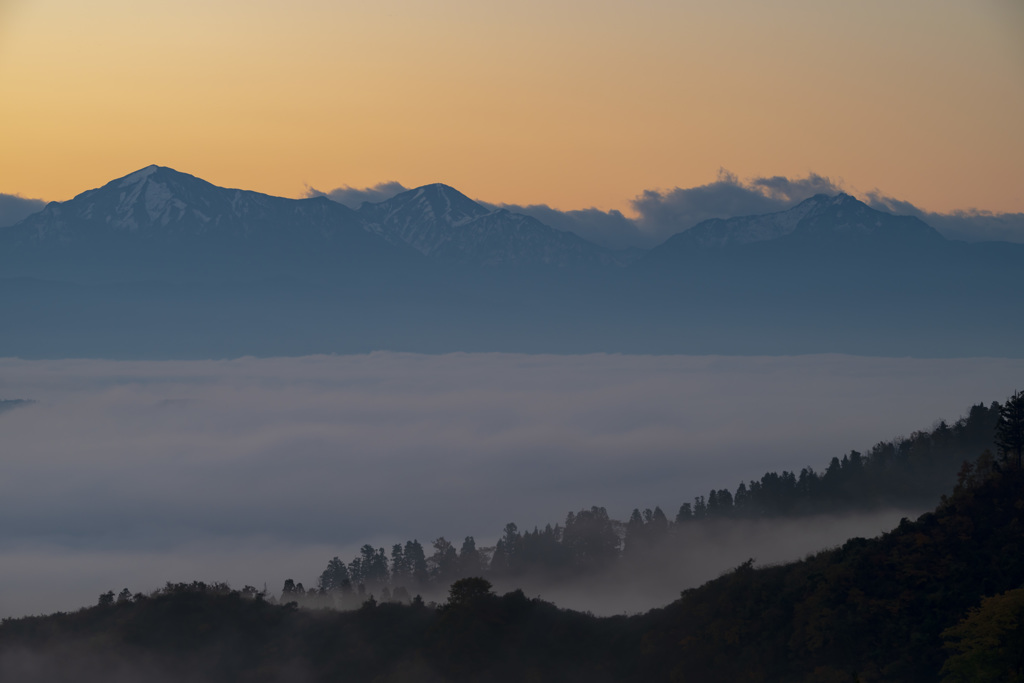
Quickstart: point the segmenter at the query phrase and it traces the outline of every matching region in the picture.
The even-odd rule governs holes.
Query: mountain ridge
[[[588,352],[754,354],[844,353],[929,356],[997,355],[1019,357],[1024,321],[1013,315],[1024,244],[951,242],[917,219],[876,212],[849,195],[816,196],[786,212],[703,222],[649,251],[614,252],[519,213],[483,206],[444,184],[427,185],[354,210],[324,197],[289,199],[217,186],[168,168],[150,166],[41,211],[0,232],[0,316],[7,324],[0,334],[0,355],[192,356],[285,355],[386,350],[424,352],[483,351],[579,353]]]
[[[720,219],[708,219],[674,235],[654,249],[670,249],[688,245],[706,248],[721,248],[782,239],[813,239],[828,236],[857,237],[870,239],[947,241],[942,235],[916,217],[894,215],[874,209],[848,194],[840,193],[836,195],[817,194],[784,211]]]
[[[450,186],[437,182],[408,190],[381,202],[364,202],[355,210],[322,196],[294,200],[241,189],[219,187],[200,178],[167,167],[150,165],[80,194],[65,202],[51,202],[41,211],[2,231],[0,238],[7,250],[28,244],[71,243],[84,239],[127,235],[170,240],[204,236],[212,238],[292,237],[331,239],[341,232],[365,231],[398,246],[406,246],[427,257],[446,262],[484,266],[624,266],[643,258],[645,250],[612,250],[597,245],[573,233],[551,227],[527,215],[484,206]],[[945,238],[917,218],[897,216],[872,209],[852,196],[842,193],[833,196],[818,194],[783,212],[706,220],[676,234],[645,253],[656,254],[691,248],[727,248],[783,239],[824,242],[841,236],[844,241],[890,239],[897,233],[908,241],[941,241]]]
[[[0,232],[0,242],[6,250],[28,247],[66,246],[98,239],[136,239],[161,241],[283,239],[330,240],[360,232],[438,260],[466,265],[529,265],[566,267],[616,263],[613,253],[572,234],[555,230],[532,218],[504,210],[490,210],[447,185],[433,184],[411,189],[383,202],[364,202],[357,211],[324,197],[292,199],[238,189],[219,187],[197,177],[166,167],[150,165],[63,202],[51,202],[41,211]]]

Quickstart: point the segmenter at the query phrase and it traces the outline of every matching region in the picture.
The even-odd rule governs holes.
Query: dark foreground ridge
[[[1024,471],[1021,467],[1021,418],[998,429],[999,459],[987,452],[961,470],[955,490],[934,510],[876,539],[859,538],[789,565],[755,568],[752,560],[699,588],[684,591],[678,601],[642,615],[602,618],[558,608],[517,590],[498,597],[486,579],[471,576],[454,582],[444,605],[368,601],[354,611],[299,609],[295,603],[273,604],[261,591],[200,583],[172,584],[151,594],[105,593],[97,606],[67,614],[4,620],[0,627],[0,681],[266,681],[271,682],[368,681],[681,681],[948,682],[1024,680],[1021,656],[1024,633]]]
[[[59,680],[242,681],[766,681],[903,682],[1019,680],[1024,571],[1024,479],[1019,470],[996,472],[990,458],[966,475],[956,493],[936,510],[875,540],[853,539],[841,547],[789,565],[757,569],[747,563],[663,608],[639,616],[600,618],[561,609],[517,591],[497,597],[484,579],[463,579],[452,586],[449,600],[442,606],[367,602],[356,611],[308,610],[270,603],[250,587],[241,591],[201,583],[170,585],[152,595],[108,595],[101,605],[74,613],[6,620],[0,626],[0,679],[28,683]],[[1014,609],[1011,621],[984,617]],[[980,678],[984,669],[999,677]]]

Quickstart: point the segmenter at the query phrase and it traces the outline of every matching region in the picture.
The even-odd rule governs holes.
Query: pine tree
[[[997,424],[995,441],[1004,462],[1015,462],[1018,469],[1022,467],[1022,451],[1024,451],[1024,393],[1018,391],[1013,394],[999,410],[999,419]]]

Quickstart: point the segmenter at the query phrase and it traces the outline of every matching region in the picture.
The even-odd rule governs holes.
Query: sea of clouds
[[[660,505],[671,518],[681,503],[777,469],[824,468],[832,457],[963,415],[973,403],[1003,400],[1024,383],[1024,359],[886,359],[832,355],[796,357],[570,356],[375,353],[355,356],[152,362],[0,359],[0,399],[32,399],[36,403],[0,414],[0,519],[0,617],[90,605],[105,590],[150,591],[168,581],[226,581],[278,590],[287,576],[311,585],[330,557],[350,558],[363,542],[380,546],[415,538],[427,546],[440,535],[456,542],[472,534],[481,546],[492,544],[508,521],[525,528],[563,521],[568,511],[598,505],[624,520],[633,508]],[[818,528],[792,547],[794,557],[853,535],[849,522]],[[870,517],[862,531],[872,536],[899,517]],[[738,553],[723,553],[722,567],[703,567],[700,580],[734,565]]]

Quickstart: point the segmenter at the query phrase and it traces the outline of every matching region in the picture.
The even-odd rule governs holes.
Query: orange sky
[[[1017,0],[805,0],[690,2],[683,0],[523,0],[505,4],[470,0],[291,0],[175,0],[0,0],[0,191],[59,201],[154,162],[224,185],[300,197],[307,184],[323,190],[396,180],[407,186],[443,181],[476,198],[511,203],[546,203],[559,208],[627,208],[629,199],[645,189],[700,185],[714,180],[721,166],[741,176],[824,174],[861,193],[875,188],[934,212],[972,207],[1024,212],[1024,4]]]

